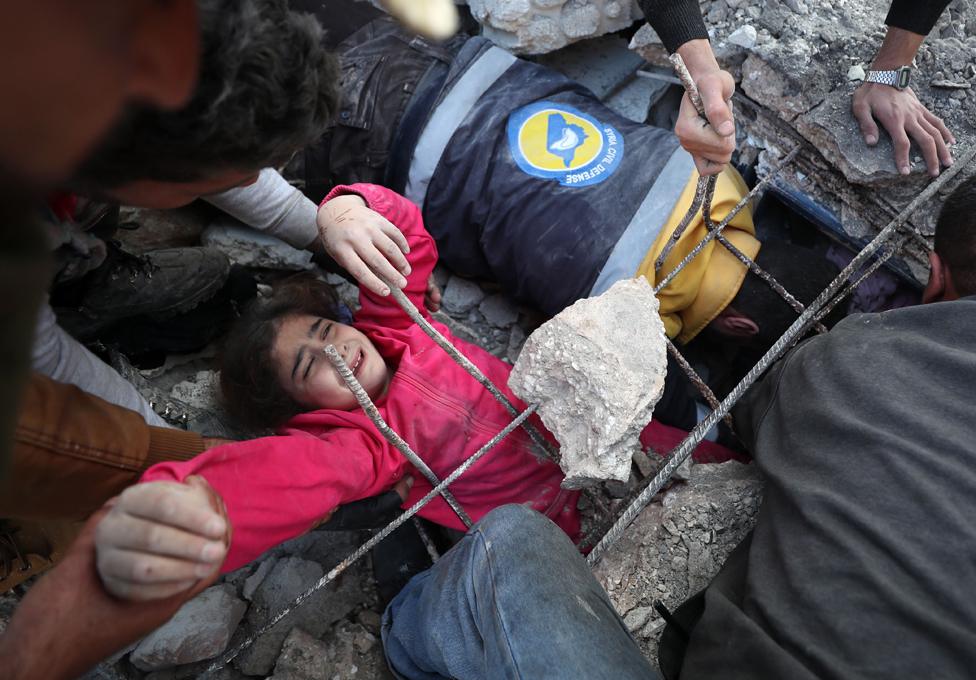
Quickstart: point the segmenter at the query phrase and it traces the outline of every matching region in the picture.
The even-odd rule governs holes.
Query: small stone
[[[653,609],[649,606],[642,606],[633,608],[624,618],[624,623],[626,627],[631,633],[635,633],[645,625],[652,615]]]
[[[285,639],[279,656],[275,664],[273,679],[281,679],[287,677],[302,678],[306,680],[330,680],[335,669],[329,658],[328,647],[325,643],[315,638],[296,626],[289,633]]]
[[[150,671],[195,662],[214,657],[226,648],[231,636],[247,609],[247,605],[223,586],[214,586],[206,590],[179,609],[172,619],[142,640],[131,655],[130,660],[139,670]]]
[[[496,294],[484,299],[479,306],[479,310],[485,318],[485,320],[493,326],[500,328],[506,328],[514,324],[518,317],[518,310],[504,295]]]
[[[634,453],[632,460],[638,469],[642,477],[646,478],[652,475],[656,472],[657,468],[648,453],[644,451],[639,451]]]
[[[866,75],[865,69],[859,64],[855,64],[850,67],[847,73],[847,77],[848,81],[862,81],[865,79]]]
[[[443,291],[442,302],[443,307],[450,313],[459,315],[467,313],[482,301],[486,295],[477,283],[454,275],[450,280]]]
[[[254,593],[264,580],[273,567],[277,560],[273,558],[269,558],[262,561],[257,568],[245,581],[242,590],[242,596],[249,601],[253,600]]]
[[[757,37],[757,30],[751,25],[747,24],[737,29],[727,37],[727,42],[749,49],[756,45]]]
[[[945,79],[934,80],[930,83],[932,87],[944,89],[957,90],[967,90],[971,88],[973,84],[966,82],[956,82]]]
[[[808,14],[809,10],[806,4],[803,0],[784,0],[784,4],[792,11],[797,14],[802,15]]]

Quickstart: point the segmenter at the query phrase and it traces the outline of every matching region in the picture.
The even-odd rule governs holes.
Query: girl
[[[160,463],[146,471],[142,481],[182,480],[200,474],[223,498],[234,531],[224,571],[236,569],[277,544],[308,531],[329,517],[337,506],[386,491],[410,473],[416,479],[403,505],[407,508],[429,492],[431,486],[377,430],[322,351],[332,343],[386,419],[441,480],[503,428],[513,417],[472,377],[445,354],[389,296],[381,295],[383,285],[364,268],[353,272],[360,281],[360,309],[352,326],[338,321],[332,289],[311,277],[280,285],[270,299],[253,305],[234,328],[225,348],[220,383],[229,411],[251,426],[280,426],[279,435],[218,446],[189,461]],[[512,432],[450,486],[450,491],[475,522],[500,504],[523,503],[547,516],[576,541],[579,531],[578,492],[561,489],[562,473],[554,463],[536,456],[528,434],[520,428]],[[334,214],[323,237],[330,252],[362,224],[344,215],[368,207],[388,220],[387,263],[372,264],[393,279],[400,278],[390,263],[398,262],[391,249],[408,254],[401,266],[403,291],[430,321],[423,299],[438,254],[415,205],[381,186],[359,184],[334,188],[322,204]],[[453,337],[444,325],[433,323],[521,409],[525,406],[506,388],[510,366],[476,346]],[[418,514],[438,524],[463,531],[464,524],[442,498],[436,497]],[[641,441],[668,450],[687,433],[652,422]],[[727,459],[725,448],[704,441],[698,451]]]
[[[234,532],[223,571],[239,568],[273,546],[309,530],[327,518],[338,505],[384,492],[409,473],[416,479],[404,504],[409,507],[432,487],[376,429],[321,350],[332,343],[376,404],[385,421],[401,435],[441,480],[512,420],[512,416],[474,379],[437,347],[391,298],[360,287],[360,309],[352,326],[337,321],[334,298],[326,284],[307,281],[283,285],[266,301],[258,301],[241,319],[228,340],[221,371],[221,388],[230,411],[252,426],[283,426],[277,435],[213,448],[190,461],[161,463],[147,470],[141,481],[176,480],[199,474],[223,497]],[[474,522],[502,503],[523,503],[548,516],[575,540],[579,534],[578,492],[560,489],[563,476],[555,463],[536,457],[528,435],[520,428],[512,432],[449,488]],[[398,227],[406,242],[401,249],[409,255],[404,292],[430,321],[423,303],[427,282],[437,260],[437,251],[414,204],[382,187],[361,184],[333,189],[322,204],[335,200],[367,206]],[[454,338],[443,325],[434,324],[518,406],[523,406],[506,387],[510,366],[479,348]],[[442,498],[436,497],[419,514],[436,523],[463,531],[465,526]]]

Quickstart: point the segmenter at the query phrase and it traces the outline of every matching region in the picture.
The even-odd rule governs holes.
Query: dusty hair
[[[782,241],[772,240],[763,243],[755,262],[767,272],[804,305],[809,305],[832,281],[839,273],[838,267],[813,250]],[[737,294],[729,304],[737,311],[756,322],[760,331],[754,341],[761,349],[767,349],[781,336],[798,317],[798,313],[775,291],[763,280],[750,271],[746,276]],[[823,321],[828,328],[846,315],[846,305],[839,305]]]
[[[225,340],[220,358],[220,388],[224,405],[229,414],[243,426],[251,428],[274,428],[308,408],[292,398],[279,382],[272,356],[272,349],[283,320],[289,316],[308,314],[336,320],[338,303],[335,293],[330,285],[311,274],[299,274],[286,279],[275,286],[270,296],[252,301],[235,324]]]
[[[248,171],[281,165],[295,152],[320,138],[337,108],[340,76],[336,58],[323,47],[321,26],[313,16],[290,11],[285,0],[199,0],[202,50],[199,80],[191,101],[180,111],[162,111],[143,106],[129,111],[76,176],[75,187],[94,192],[138,180],[173,182],[196,182],[226,171]]]
[[[937,219],[934,242],[934,250],[948,267],[954,285],[959,295],[963,297],[976,294],[976,175],[969,178],[956,187],[946,200]]]

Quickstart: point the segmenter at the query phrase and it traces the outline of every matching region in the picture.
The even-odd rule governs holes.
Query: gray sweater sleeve
[[[669,53],[673,53],[683,44],[694,39],[709,39],[697,0],[640,0],[640,5],[648,22],[659,36]]]
[[[130,382],[96,356],[59,326],[54,313],[49,304],[45,303],[39,311],[32,350],[32,368],[39,373],[59,382],[75,385],[86,392],[119,406],[139,413],[149,425],[160,427],[171,427],[154,412],[149,404]]]
[[[885,20],[886,25],[921,35],[928,35],[951,0],[892,0],[888,14]]]
[[[274,169],[266,168],[260,172],[258,180],[252,185],[233,189],[206,197],[208,202],[249,226],[278,238],[299,249],[306,249],[318,236],[316,224],[317,206],[297,189],[291,185]]]

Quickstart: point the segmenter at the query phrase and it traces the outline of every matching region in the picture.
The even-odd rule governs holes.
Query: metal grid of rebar
[[[819,321],[899,249],[915,233],[899,234],[899,230],[918,207],[933,195],[976,157],[976,146],[959,156],[956,163],[933,181],[868,243],[809,306],[805,307],[768,274],[722,236],[722,229],[798,154],[798,146],[718,223],[711,220],[711,197],[714,190],[714,178],[700,178],[692,206],[655,264],[656,270],[660,269],[682,232],[700,212],[708,230],[706,236],[654,288],[656,294],[667,285],[714,239],[772,287],[798,314],[798,318],[761,359],[723,400],[719,400],[669,340],[668,350],[699,390],[712,410],[666,457],[658,473],[641,484],[624,503],[625,508],[587,557],[591,565],[596,563],[668,481],[680,464],[688,458],[714,425],[729,414],[730,409],[765,370],[810,330],[824,331]],[[382,435],[408,458],[434,487],[426,496],[377,533],[236,647],[207,669],[206,674],[218,671],[318,590],[325,586],[401,525],[416,515],[426,504],[439,495],[445,499],[468,527],[472,522],[447,488],[476,462],[517,427],[523,427],[540,449],[549,457],[556,458],[555,449],[527,419],[538,407],[532,404],[520,412],[489,379],[426,320],[403,293],[391,285],[394,298],[407,314],[457,363],[483,385],[514,417],[511,423],[441,481],[416,453],[387,425],[334,348],[328,345],[323,350],[357,398]],[[683,66],[676,63],[676,70],[681,74]]]

